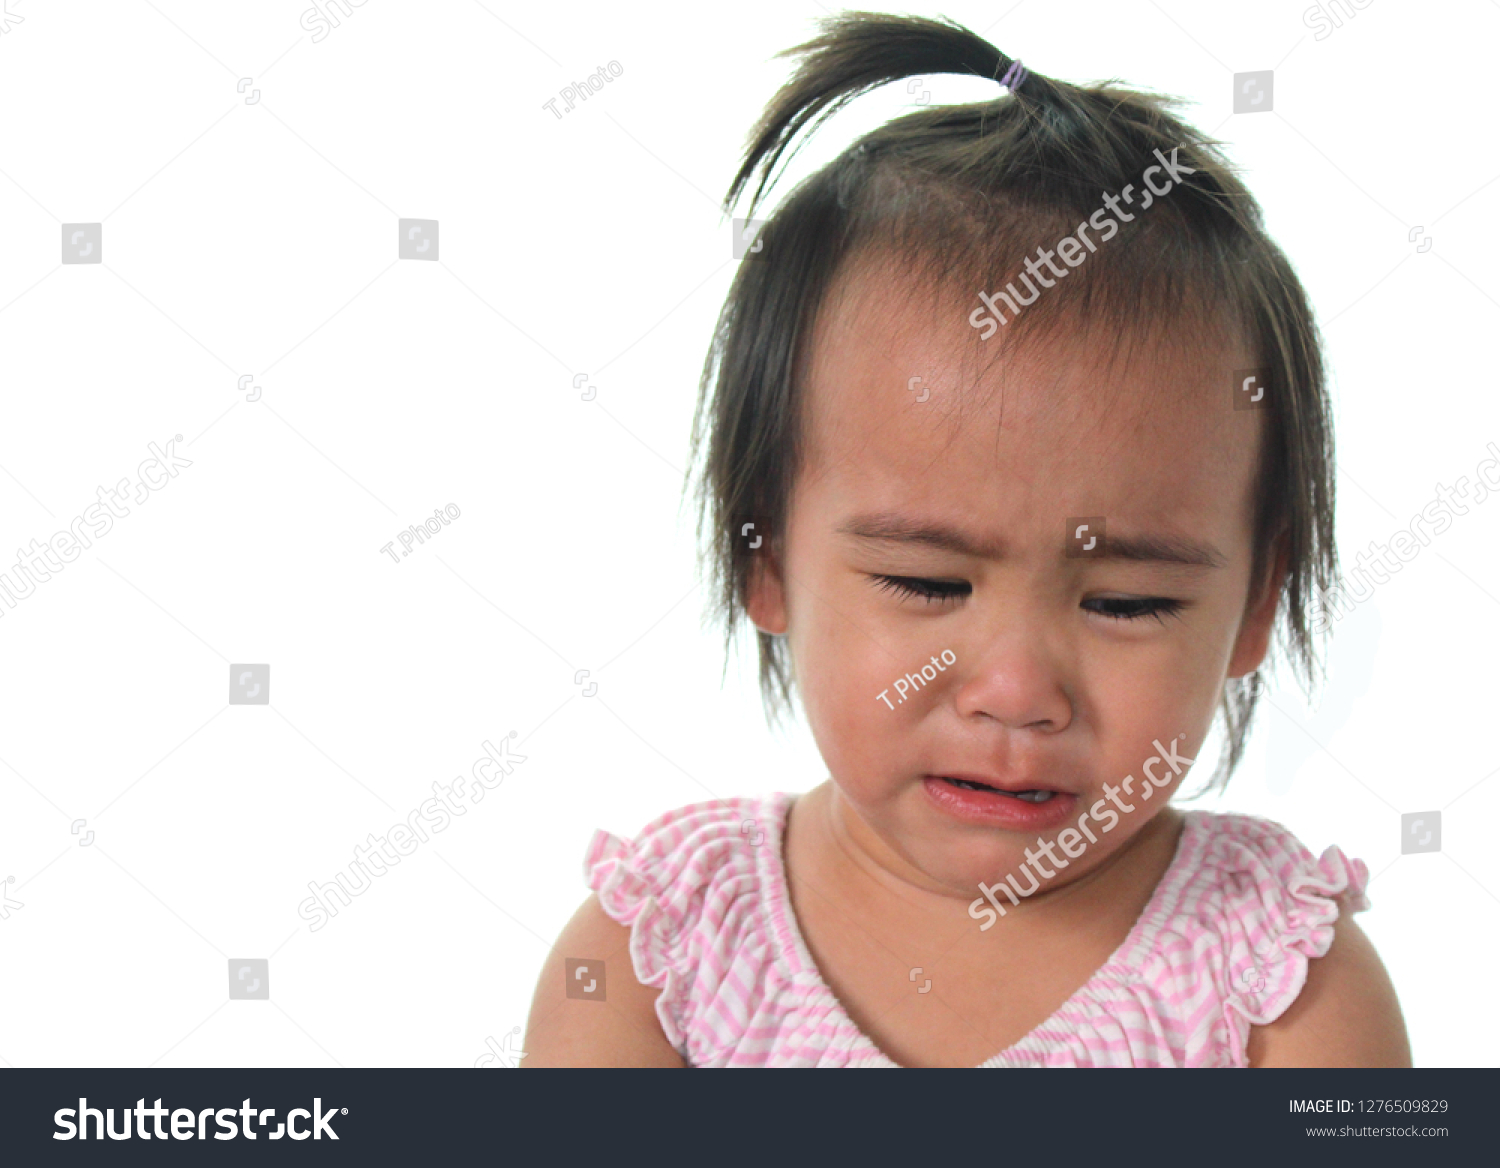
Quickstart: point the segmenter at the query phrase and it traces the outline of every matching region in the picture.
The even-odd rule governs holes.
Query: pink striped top
[[[1305,981],[1309,959],[1327,953],[1341,904],[1352,912],[1366,909],[1367,867],[1331,846],[1317,859],[1281,825],[1251,816],[1189,811],[1174,858],[1132,930],[1110,959],[1047,1020],[981,1066],[1245,1066],[1249,1026],[1273,1021],[1293,1003]],[[609,917],[631,928],[630,953],[638,981],[661,990],[655,1009],[668,1042],[693,1066],[896,1067],[852,1021],[818,972],[798,929],[788,896],[781,843],[792,794],[779,793],[760,799],[736,799],[686,806],[651,821],[632,842],[596,831],[584,861],[587,880]]]

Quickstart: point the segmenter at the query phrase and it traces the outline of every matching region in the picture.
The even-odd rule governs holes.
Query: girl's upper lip
[[[933,772],[928,777],[943,779],[954,779],[981,784],[1012,793],[1017,793],[1032,790],[1048,790],[1060,793],[1072,793],[1057,785],[1040,783],[1023,778],[1003,778],[976,773],[960,772]]]

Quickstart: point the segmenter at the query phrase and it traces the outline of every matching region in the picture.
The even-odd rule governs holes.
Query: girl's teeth
[[[1034,803],[1042,803],[1050,800],[1056,795],[1054,791],[1037,789],[1021,792],[1006,792],[985,785],[962,780],[953,779],[949,782],[966,789],[988,790],[1011,797]]]

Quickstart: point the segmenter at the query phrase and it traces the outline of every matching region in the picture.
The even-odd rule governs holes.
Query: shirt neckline
[[[757,848],[757,864],[771,925],[777,940],[774,959],[791,981],[819,998],[819,1013],[832,1015],[849,1041],[840,1043],[866,1060],[901,1068],[854,1022],[823,977],[803,938],[791,901],[786,876],[784,852],[787,819],[798,794],[780,792],[768,798],[767,818],[774,828],[766,848]],[[1043,1033],[1056,1027],[1062,1015],[1077,1008],[1082,1001],[1096,998],[1096,991],[1117,975],[1116,969],[1135,969],[1181,898],[1184,870],[1191,870],[1202,847],[1199,828],[1204,812],[1188,810],[1182,812],[1184,822],[1173,856],[1127,936],[1108,957],[1056,1010],[1014,1043],[979,1063],[977,1068],[1000,1066],[1012,1055],[1044,1050]]]

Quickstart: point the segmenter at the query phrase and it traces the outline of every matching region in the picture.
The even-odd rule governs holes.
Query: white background
[[[695,573],[691,507],[679,504],[700,363],[733,271],[729,225],[718,209],[748,130],[788,70],[773,54],[812,35],[819,4],[726,5],[369,0],[316,42],[298,20],[311,3],[8,2],[14,20],[0,39],[0,555],[60,530],[175,433],[192,465],[0,620],[0,876],[15,907],[0,924],[0,1062],[14,1066],[470,1065],[524,1019],[546,948],[585,895],[580,860],[596,826],[627,835],[664,810],[701,799],[811,788],[824,774],[806,728],[770,733],[754,686],[754,652],[724,662]],[[1500,7],[1474,0],[1433,8],[1378,0],[1320,41],[1302,19],[1307,3],[1029,3],[942,8],[1039,72],[1074,81],[1114,78],[1188,98],[1187,118],[1224,138],[1308,288],[1326,332],[1336,401],[1342,554],[1387,537],[1500,441],[1492,340],[1500,323],[1492,71]],[[1493,1065],[1500,1031],[1491,1003],[1500,915],[1493,663],[1500,647],[1495,501],[1474,509],[1337,628],[1323,708],[1309,714],[1290,683],[1273,688],[1243,767],[1214,806],[1281,820],[1316,853],[1332,842],[1370,864],[1373,910],[1361,918],[1396,981],[1418,1064]],[[315,934],[296,913],[310,881],[329,882],[369,832],[384,832],[513,729],[523,766]],[[791,171],[797,178],[917,99],[901,83],[861,99],[816,137]],[[1232,73],[1275,68],[1274,111],[1231,117]],[[449,502],[463,516],[398,564],[377,549]],[[396,261],[397,218],[440,221],[439,262]],[[229,959],[269,956],[270,1002],[227,1000]],[[1442,809],[1442,853],[1401,855],[1400,813]],[[227,705],[230,663],[270,663],[270,706]],[[102,265],[60,264],[61,223],[103,222]],[[560,121],[542,103],[613,59],[624,73]],[[987,81],[928,78],[932,102],[994,97]]]

